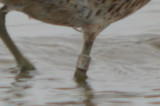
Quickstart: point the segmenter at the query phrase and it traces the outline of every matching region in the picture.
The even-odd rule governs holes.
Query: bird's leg
[[[17,62],[18,66],[19,67],[21,71],[30,70],[31,70],[35,69],[33,65],[23,56],[14,43],[10,37],[7,31],[5,23],[5,17],[7,13],[6,10],[5,12],[6,7],[2,7],[0,10],[0,37],[2,40],[6,45],[10,51],[14,56]]]
[[[93,44],[96,37],[94,33],[90,33],[84,32],[84,42],[82,51],[80,55],[79,56],[76,67],[75,76],[74,76],[76,80],[86,80],[87,76],[86,73],[89,67],[89,66],[91,59],[90,55],[92,47]]]

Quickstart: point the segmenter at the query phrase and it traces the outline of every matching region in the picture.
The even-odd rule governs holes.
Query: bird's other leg
[[[93,44],[96,37],[96,34],[94,33],[88,32],[84,32],[84,42],[82,51],[80,55],[79,56],[76,67],[75,76],[74,74],[75,79],[80,81],[85,80],[86,80],[87,76],[86,73],[89,67],[89,66],[91,59],[90,55],[92,47]]]
[[[0,8],[0,37],[2,40],[6,45],[10,51],[14,56],[17,62],[18,66],[19,67],[21,71],[31,70],[35,69],[33,65],[23,56],[14,43],[10,37],[7,31],[5,23],[5,19],[7,12],[8,14],[7,10],[7,6],[2,6],[4,7]]]

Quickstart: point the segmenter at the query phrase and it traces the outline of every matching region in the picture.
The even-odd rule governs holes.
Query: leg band
[[[90,58],[89,56],[80,54],[77,62],[76,68],[79,69],[86,71],[87,71],[91,60],[91,56]]]

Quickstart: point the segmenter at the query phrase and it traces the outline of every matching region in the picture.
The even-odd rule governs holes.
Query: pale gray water
[[[88,74],[89,79],[86,84],[80,85],[73,81],[73,76],[76,62],[82,46],[82,38],[81,33],[79,33],[70,28],[49,25],[30,19],[26,15],[17,12],[13,12],[8,15],[7,22],[8,29],[14,40],[25,56],[29,58],[37,68],[32,77],[28,74],[16,75],[13,71],[15,66],[15,62],[12,56],[0,40],[0,72],[1,70],[0,79],[0,106],[159,106],[160,104],[160,31],[160,0],[153,0],[149,4],[135,14],[123,20],[112,25],[100,34],[95,43],[92,53],[92,60]]]

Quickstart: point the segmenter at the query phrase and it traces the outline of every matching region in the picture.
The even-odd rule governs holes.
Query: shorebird
[[[91,49],[94,42],[94,41],[99,34],[101,32],[108,26],[114,22],[124,18],[133,13],[142,7],[150,1],[151,0],[0,0],[0,2],[5,5],[0,9],[0,36],[11,52],[14,56],[16,60],[18,65],[21,69],[22,70],[27,70],[34,69],[34,67],[22,54],[15,45],[9,36],[9,35],[6,29],[5,22],[5,17],[7,13],[13,10],[19,11],[24,13],[28,15],[28,16],[32,18],[46,23],[71,27],[75,28],[81,28],[82,34],[83,32],[84,43],[82,51],[78,59],[76,67],[75,76],[77,77],[86,76],[86,73],[88,69],[91,58],[90,55]]]

